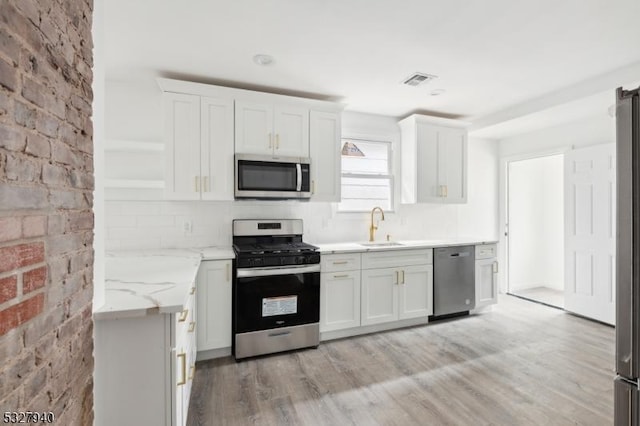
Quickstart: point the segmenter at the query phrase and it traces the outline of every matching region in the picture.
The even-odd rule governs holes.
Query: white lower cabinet
[[[498,285],[498,271],[497,248],[495,244],[489,244],[485,245],[478,245],[475,249],[476,256],[475,267],[475,286],[476,304],[475,309],[482,308],[497,303]]]
[[[144,425],[185,426],[187,419],[191,386],[195,372],[196,329],[195,285],[181,312],[173,314],[152,314],[141,317],[99,320],[95,322],[96,349],[100,351],[102,365],[96,377],[96,425]]]
[[[361,310],[361,325],[371,325],[412,318],[427,317],[432,314],[433,300],[433,282],[432,249],[421,249],[419,250],[398,250],[383,252],[363,253],[362,259]],[[379,268],[380,265],[394,265],[393,267]]]
[[[360,326],[360,291],[361,281],[360,260],[361,254],[350,254],[323,255],[321,261],[321,291],[320,332],[336,331]]]
[[[197,281],[198,328],[197,337],[197,347],[200,352],[231,348],[231,334],[232,280],[232,260],[226,260],[202,261],[198,274]],[[204,356],[199,359],[211,358],[213,356]]]

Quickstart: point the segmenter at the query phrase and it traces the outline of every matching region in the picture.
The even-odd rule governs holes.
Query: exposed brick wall
[[[92,43],[91,34],[92,0],[0,0],[0,415],[5,411],[52,411],[60,425],[87,425],[93,422],[93,323],[92,318],[93,276],[93,216],[92,209],[93,173],[91,106],[92,96]]]

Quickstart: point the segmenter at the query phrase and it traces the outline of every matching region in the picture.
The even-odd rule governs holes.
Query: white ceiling
[[[571,101],[570,105],[547,115],[555,121],[575,119],[576,108],[606,109],[613,99],[601,93],[640,79],[640,1],[636,0],[394,0],[188,0],[104,0],[104,59],[107,80],[145,82],[163,76],[335,100],[345,103],[349,110],[401,117],[417,112],[469,120],[484,137],[499,137],[517,132],[518,120],[525,116],[524,129],[532,129],[530,115]],[[418,88],[404,87],[399,82],[415,71],[438,75],[438,79]],[[257,66],[251,59],[257,52],[272,55],[276,61],[270,66]],[[441,96],[429,96],[433,89],[446,89]],[[510,120],[511,130],[497,125]]]

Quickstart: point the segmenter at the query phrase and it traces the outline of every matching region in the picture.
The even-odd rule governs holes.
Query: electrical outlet
[[[185,220],[183,223],[183,230],[185,235],[191,234],[192,232],[192,221],[188,220]]]

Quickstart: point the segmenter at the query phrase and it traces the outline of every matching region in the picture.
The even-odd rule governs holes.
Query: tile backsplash
[[[305,241],[321,243],[325,242],[364,241],[368,239],[369,213],[337,213],[333,204],[292,201],[264,202],[253,201],[231,202],[180,201],[107,201],[106,206],[106,250],[157,248],[176,248],[214,246],[229,246],[231,242],[232,219],[251,219],[300,218],[304,220]],[[401,205],[396,212],[386,212],[385,220],[379,223],[376,240],[384,240],[389,233],[391,239],[437,239],[458,237],[459,206],[449,205]]]

